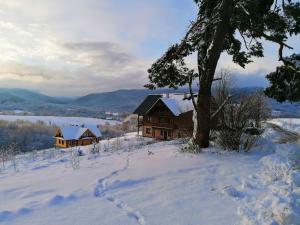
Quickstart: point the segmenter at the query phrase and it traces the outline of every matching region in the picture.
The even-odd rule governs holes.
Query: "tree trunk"
[[[219,14],[220,18],[220,22],[216,26],[214,30],[208,29],[206,36],[204,33],[204,37],[208,38],[209,48],[205,47],[204,49],[199,49],[198,54],[198,60],[199,82],[200,80],[199,89],[197,103],[197,113],[195,109],[194,124],[194,128],[193,139],[194,143],[200,148],[207,148],[209,145],[210,128],[211,104],[211,89],[214,76],[219,59],[221,54],[224,49],[224,45],[225,41],[230,25],[230,19],[232,14],[233,6],[233,0],[224,0],[220,9]],[[210,16],[214,16],[214,12],[213,14]]]
[[[199,94],[198,97],[197,103],[198,107],[198,111],[196,112],[195,110],[194,122],[196,119],[196,123],[194,123],[194,144],[195,144],[200,148],[207,148],[209,145],[210,125],[210,113],[211,97],[203,94]]]

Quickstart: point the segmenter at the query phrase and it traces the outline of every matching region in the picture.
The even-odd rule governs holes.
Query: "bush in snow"
[[[192,153],[197,154],[195,153],[199,153],[199,149],[197,145],[196,146],[191,138],[183,138],[182,140],[181,138],[181,143],[180,150],[183,152]]]
[[[83,156],[83,151],[79,148],[74,148],[76,149],[71,149],[70,153],[71,155],[70,154],[71,161],[70,159],[71,167],[75,170],[80,168],[80,156]]]
[[[100,155],[101,145],[101,144],[96,143],[98,142],[93,142],[93,144],[91,148],[90,147],[89,152],[90,158],[96,158]]]
[[[12,142],[14,143],[12,143],[5,145],[2,144],[0,147],[0,161],[2,166],[2,170],[6,169],[5,168],[5,164],[10,161],[12,166],[13,166],[14,170],[17,171],[18,162],[17,160],[17,156],[19,153],[19,148],[16,143]]]
[[[123,129],[122,131],[122,125],[113,125],[115,126],[109,125],[101,125],[100,127],[102,132],[103,138],[113,138],[123,136],[125,133]]]
[[[0,121],[0,146],[8,146],[9,144],[14,143],[17,145],[20,152],[28,152],[34,149],[38,150],[53,147],[53,135],[55,131],[55,127],[47,125],[42,122],[33,123],[24,121],[17,121],[13,122],[7,121]]]
[[[261,126],[263,116],[258,114],[255,110],[257,110],[256,106],[256,102],[257,98],[256,97],[257,93],[245,96],[241,96],[237,102],[230,101],[223,109],[219,118],[220,123],[218,128],[215,134],[215,138],[216,143],[222,147],[227,150],[235,150],[239,151],[241,149],[250,150],[255,144],[260,136],[261,132],[256,126]],[[258,132],[249,132],[249,130],[256,131]],[[255,113],[255,117],[253,116]]]
[[[239,151],[241,149],[250,150],[255,144],[260,136],[262,122],[268,118],[270,114],[270,110],[267,104],[267,99],[262,91],[257,91],[248,95],[244,94],[238,96],[231,94],[232,90],[229,74],[225,72],[226,73],[221,73],[221,80],[216,84],[215,91],[215,100],[217,107],[218,105],[216,128],[214,132],[212,133],[216,143],[226,150],[235,150]]]

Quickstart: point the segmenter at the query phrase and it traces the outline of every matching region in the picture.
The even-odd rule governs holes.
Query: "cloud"
[[[116,0],[74,0],[70,1],[52,0],[0,0],[0,50],[1,54],[0,61],[0,86],[5,87],[15,87],[32,88],[48,94],[61,95],[78,95],[124,88],[141,88],[147,81],[147,68],[173,43],[179,41],[183,37],[190,22],[196,15],[196,5],[190,0],[153,0],[149,1],[131,0],[122,1]],[[224,56],[220,59],[219,68],[229,68],[241,78],[240,84],[264,84],[264,75],[273,70],[279,64],[271,46],[266,47],[266,58],[257,60],[243,69],[234,64],[229,56]],[[187,60],[191,66],[195,65],[196,60],[192,58]],[[294,40],[293,44],[297,45],[299,51],[298,40]]]
[[[32,77],[36,77],[47,78],[47,79],[51,78],[51,75],[46,73],[46,72],[43,68],[35,66],[21,64],[17,62],[10,62],[8,63],[0,63],[0,76],[7,76],[11,75],[18,76],[22,78],[25,77],[27,78]]]
[[[117,44],[110,42],[79,42],[75,43],[68,43],[62,44],[65,48],[72,51],[73,55],[75,54],[78,56],[72,60],[75,62],[87,64],[92,67],[98,70],[107,71],[111,71],[111,70],[115,71],[119,69],[125,69],[126,67],[131,66],[135,63],[137,63],[138,59],[132,55],[128,53]]]
[[[147,77],[146,70],[150,63],[127,52],[125,48],[116,43],[110,42],[91,42],[86,41],[82,42],[72,42],[60,44],[61,43],[49,42],[46,47],[41,45],[41,49],[46,49],[50,47],[51,51],[40,52],[39,54],[46,63],[29,64],[21,63],[17,61],[6,61],[0,63],[0,75],[1,83],[9,87],[14,87],[9,82],[24,88],[30,88],[51,94],[58,95],[78,95],[87,94],[93,92],[108,91],[123,88],[133,88],[142,87],[146,82]],[[55,55],[55,60],[46,60],[45,56],[51,54]],[[57,61],[61,61],[63,66],[58,66]]]

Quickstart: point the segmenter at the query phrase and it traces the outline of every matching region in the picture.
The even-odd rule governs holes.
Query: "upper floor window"
[[[165,107],[161,106],[157,106],[154,111],[157,112],[166,112],[167,111]]]
[[[169,125],[170,121],[170,118],[162,117],[159,118],[159,123],[168,123]]]

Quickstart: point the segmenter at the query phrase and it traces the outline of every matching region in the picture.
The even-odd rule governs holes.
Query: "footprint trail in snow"
[[[108,201],[112,203],[118,208],[125,211],[126,212],[128,217],[132,219],[136,220],[137,223],[141,225],[145,225],[146,224],[145,220],[143,216],[139,211],[134,209],[128,205],[120,199],[114,197],[106,193],[108,189],[108,181],[115,176],[116,176],[128,169],[130,164],[130,154],[129,154],[126,159],[126,163],[124,167],[118,170],[113,171],[112,173],[98,180],[97,184],[94,190],[94,196],[100,198],[104,198]]]

